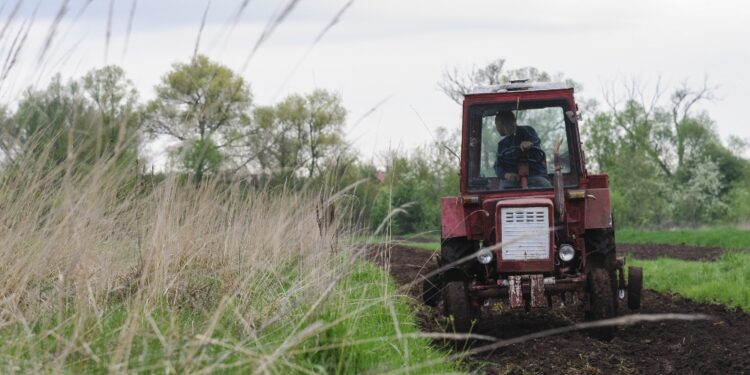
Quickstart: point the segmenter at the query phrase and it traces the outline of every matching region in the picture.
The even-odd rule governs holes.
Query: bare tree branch
[[[448,69],[443,72],[442,80],[438,82],[438,87],[457,104],[461,104],[464,95],[474,87],[484,85],[495,85],[504,82],[503,71],[505,63],[505,59],[497,59],[483,68],[477,68],[476,66],[466,69],[455,67]]]

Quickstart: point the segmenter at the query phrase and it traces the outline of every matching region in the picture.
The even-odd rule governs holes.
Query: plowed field
[[[715,317],[712,321],[685,322],[673,321],[646,323],[620,328],[615,338],[607,342],[595,339],[583,332],[575,332],[522,343],[471,358],[466,361],[468,368],[481,373],[522,374],[532,373],[560,374],[750,374],[750,315],[738,310],[731,310],[719,305],[700,304],[679,297],[645,290],[640,313],[702,313]],[[503,339],[571,324],[583,320],[579,304],[528,312],[508,309],[507,305],[497,303],[484,309],[475,332]],[[433,252],[409,247],[395,246],[370,248],[370,258],[388,269],[400,285],[407,285],[416,279],[420,273],[434,265]],[[661,255],[658,251],[659,247],[649,248],[645,244],[628,252],[647,257],[667,256],[676,257],[684,253],[688,259],[710,259],[717,255],[702,256],[699,250],[671,248]],[[421,305],[416,310],[424,331],[440,331],[442,316],[440,306],[434,309]],[[406,291],[416,297],[420,294],[421,282]]]

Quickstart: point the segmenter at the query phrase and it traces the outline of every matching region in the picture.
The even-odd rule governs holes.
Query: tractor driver
[[[518,126],[515,115],[510,111],[499,111],[495,118],[496,129],[503,138],[498,142],[497,155],[494,166],[496,174],[500,179],[502,188],[504,189],[520,187],[520,180],[518,172],[518,165],[523,152],[527,154],[529,168],[528,186],[539,188],[552,187],[547,177],[546,156],[541,146],[540,140],[535,130],[529,126]]]

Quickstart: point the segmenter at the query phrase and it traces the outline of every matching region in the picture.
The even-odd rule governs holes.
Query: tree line
[[[373,163],[363,161],[345,140],[344,127],[347,115],[339,94],[320,88],[308,93],[289,95],[273,105],[255,105],[249,83],[232,70],[199,54],[189,61],[175,63],[155,87],[155,98],[144,102],[124,70],[116,65],[91,70],[78,79],[66,80],[58,74],[43,88],[27,88],[14,106],[0,107],[0,160],[4,178],[12,178],[14,169],[32,166],[44,174],[87,172],[106,159],[108,172],[132,175],[133,182],[146,178],[156,182],[168,174],[178,174],[185,183],[214,183],[218,180],[241,181],[243,188],[274,190],[324,188],[333,191],[347,191],[349,216],[358,225],[376,227],[389,214],[392,203],[384,192],[387,186],[402,185],[403,181],[426,178],[429,166],[419,176],[397,177],[389,167],[385,173],[389,178],[377,178],[384,172]],[[156,171],[143,168],[146,147],[149,143],[168,146],[167,169]],[[411,171],[414,160],[398,152],[383,157],[402,167],[398,170]],[[449,192],[448,185],[442,183],[445,194]],[[422,215],[415,221],[424,222]],[[438,222],[434,217],[430,225]]]
[[[198,184],[219,179],[241,180],[247,189],[303,189],[312,187],[344,192],[350,208],[348,215],[356,224],[383,232],[406,233],[438,230],[440,217],[440,197],[458,194],[458,160],[455,154],[460,148],[459,120],[451,130],[439,129],[430,141],[412,151],[394,150],[382,154],[378,163],[364,160],[345,141],[344,127],[348,117],[339,94],[321,89],[302,94],[293,94],[272,105],[255,105],[249,83],[230,69],[199,54],[187,62],[175,63],[155,87],[155,98],[144,103],[121,67],[108,66],[90,71],[79,79],[65,81],[57,74],[44,89],[27,88],[14,107],[0,107],[0,159],[6,171],[31,160],[45,168],[86,170],[102,159],[108,159],[117,171],[159,179],[166,173],[179,173],[185,181]],[[741,156],[747,143],[738,137],[722,142],[708,113],[697,109],[700,103],[712,99],[713,91],[707,84],[697,89],[685,84],[667,93],[657,87],[647,96],[644,84],[624,84],[621,92],[609,91],[604,104],[578,96],[584,119],[581,127],[589,170],[609,173],[617,225],[646,227],[689,225],[723,222],[746,222],[750,217],[750,163]],[[567,81],[580,95],[583,87],[560,74],[550,74],[532,67],[509,70],[502,59],[479,68],[458,68],[447,70],[437,86],[460,105],[463,93],[473,86],[507,82],[512,79],[527,78],[536,81]],[[149,141],[169,145],[169,166],[165,172],[142,171],[144,147]]]
[[[255,106],[249,84],[244,79],[228,68],[199,55],[187,63],[176,63],[155,88],[156,98],[145,103],[140,103],[138,92],[121,67],[109,66],[92,70],[79,79],[66,82],[57,74],[44,89],[26,89],[14,110],[2,109],[0,147],[5,165],[25,156],[40,157],[43,152],[51,165],[67,161],[82,165],[104,156],[137,157],[147,139],[177,144],[169,149],[172,169],[190,174],[195,181],[227,171],[279,178],[298,176],[312,177],[321,171],[322,160],[329,155],[331,150],[344,145],[342,130],[346,115],[339,95],[325,90],[317,90],[304,95],[294,94],[271,106]]]

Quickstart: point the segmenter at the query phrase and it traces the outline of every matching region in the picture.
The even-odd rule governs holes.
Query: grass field
[[[665,292],[672,292],[693,300],[710,303],[719,303],[732,307],[738,307],[750,313],[750,254],[744,253],[731,252],[725,254],[719,259],[715,261],[688,261],[666,258],[654,260],[647,260],[629,259],[628,264],[644,267],[644,286],[649,289]]]
[[[221,370],[230,373],[246,373],[265,365],[271,373],[282,371],[345,374],[399,369],[429,361],[446,362],[411,373],[452,372],[458,370],[455,364],[439,360],[446,354],[431,347],[429,339],[409,336],[418,332],[408,299],[394,293],[394,285],[389,276],[376,266],[363,262],[357,262],[352,273],[343,280],[317,313],[305,319],[307,308],[295,309],[262,330],[260,335],[252,335],[253,327],[240,325],[237,319],[237,301],[229,302],[221,315],[185,307],[175,308],[166,299],[155,303],[142,313],[137,306],[115,303],[104,307],[99,321],[90,321],[84,333],[75,310],[64,313],[62,317],[50,315],[28,328],[19,323],[4,328],[0,337],[3,341],[0,365],[6,372],[44,372],[52,366],[57,355],[65,354],[58,368],[69,373],[103,373],[119,368],[135,371],[170,371],[179,373]],[[269,310],[262,302],[274,300],[286,288],[269,288],[266,296],[257,300],[256,309]],[[135,329],[125,349],[122,334],[131,329]],[[133,322],[133,314],[138,314],[141,321]],[[123,358],[120,350],[126,350],[128,354]]]
[[[672,292],[697,301],[711,303],[718,303],[750,312],[750,253],[746,252],[732,251],[750,249],[750,231],[731,227],[691,229],[657,231],[621,230],[617,232],[617,241],[621,243],[645,243],[678,244],[718,247],[729,250],[716,261],[689,261],[667,258],[652,260],[630,259],[629,264],[644,267],[644,287],[663,292]]]
[[[440,236],[432,234],[427,235],[419,233],[421,234],[410,234],[395,236],[385,236],[381,235],[377,236],[353,236],[352,243],[361,245],[374,244],[390,244],[416,248],[440,252]]]
[[[428,361],[442,363],[415,373],[455,372],[459,365],[444,360],[447,354],[430,347],[430,340],[419,336],[410,300],[398,292],[389,274],[355,256],[358,246],[350,245],[346,228],[336,223],[322,230],[315,215],[317,202],[325,201],[313,192],[271,194],[244,190],[237,185],[209,184],[198,187],[170,178],[147,189],[134,188],[132,176],[114,173],[106,163],[85,171],[21,168],[0,178],[0,275],[0,341],[0,373],[95,373],[118,372],[170,373],[356,373],[402,369]]]
[[[394,242],[396,243],[403,246],[418,248],[432,251],[439,252],[440,250],[440,246],[441,246],[440,242]]]
[[[682,244],[700,246],[711,246],[720,247],[726,249],[750,249],[750,230],[731,227],[721,227],[709,228],[669,230],[654,231],[630,229],[621,229],[616,232],[617,243],[648,243],[671,244]]]

